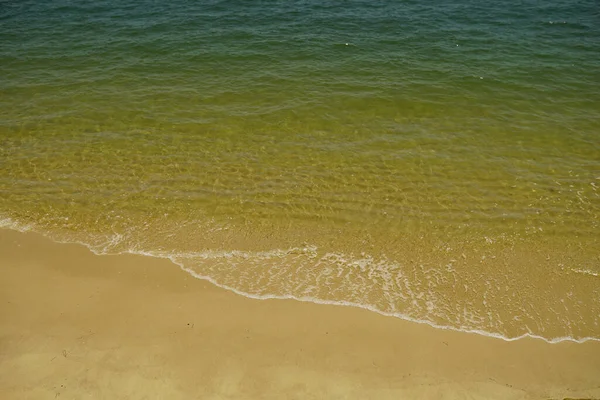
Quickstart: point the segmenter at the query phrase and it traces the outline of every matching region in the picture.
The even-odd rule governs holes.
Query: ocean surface
[[[0,227],[38,231],[58,241],[83,243],[98,254],[135,253],[168,258],[195,276],[253,298],[285,298],[358,307],[443,328],[475,332],[510,340],[529,335],[551,341],[600,339],[600,4],[595,0],[537,0],[482,2],[473,0],[393,1],[91,0],[1,1],[0,6]]]

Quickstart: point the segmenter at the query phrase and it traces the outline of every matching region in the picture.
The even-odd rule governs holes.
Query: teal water
[[[280,297],[356,306],[407,319],[511,339],[529,335],[551,340],[600,338],[600,12],[596,1],[502,1],[491,4],[462,0],[425,2],[357,1],[172,1],[0,1],[0,225],[41,232],[60,241],[82,242],[99,253],[135,252],[169,258],[192,274],[251,297]]]

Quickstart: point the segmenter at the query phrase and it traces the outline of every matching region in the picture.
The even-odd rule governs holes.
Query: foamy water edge
[[[50,234],[36,230],[34,226],[17,223],[9,218],[2,218],[0,222],[0,229],[4,229],[16,231],[23,233],[36,233],[56,243],[63,244],[77,244],[85,247],[96,256],[127,254],[150,257],[168,260],[182,270],[195,278],[207,281],[215,286],[247,298],[258,300],[269,300],[273,299],[290,300],[326,305],[343,306],[358,308],[373,312],[388,317],[395,317],[410,322],[428,325],[432,328],[474,334],[499,339],[510,342],[526,338],[538,339],[551,344],[566,342],[584,343],[590,341],[600,341],[598,337],[586,337],[578,339],[569,336],[565,337],[547,338],[534,334],[528,333],[515,337],[507,337],[497,333],[474,329],[459,328],[451,326],[441,325],[425,320],[414,318],[401,313],[391,313],[382,311],[368,305],[345,301],[332,301],[309,297],[299,297],[291,295],[258,295],[241,291],[230,286],[219,283],[212,277],[199,274],[175,260],[180,254],[163,254],[150,251],[138,250],[128,250],[120,252],[99,251],[87,243],[73,240],[62,241],[52,237]],[[118,238],[107,242],[107,247],[118,239]]]

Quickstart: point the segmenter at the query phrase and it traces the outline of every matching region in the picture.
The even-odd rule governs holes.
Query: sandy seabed
[[[135,255],[97,256],[81,245],[56,243],[37,234],[0,229],[0,399],[443,399],[600,399],[600,342],[546,344],[543,340],[527,338],[511,342],[479,335],[442,330],[349,307],[310,304],[289,300],[253,300],[235,294],[190,276],[168,261]]]

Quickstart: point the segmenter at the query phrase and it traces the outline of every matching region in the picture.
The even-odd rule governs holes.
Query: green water
[[[550,340],[600,338],[600,27],[595,1],[505,2],[485,6],[466,0],[447,2],[269,2],[211,1],[200,4],[185,0],[162,4],[146,1],[104,1],[71,3],[67,1],[0,3],[0,219],[5,227],[34,229],[61,241],[78,241],[101,253],[139,252],[171,259],[192,273],[252,297],[285,297],[358,306],[435,325],[513,338],[528,334]]]

